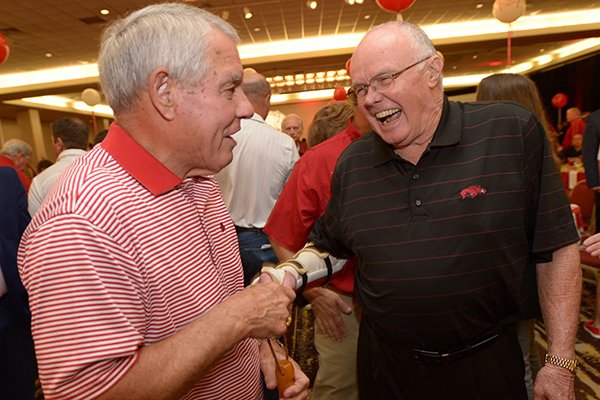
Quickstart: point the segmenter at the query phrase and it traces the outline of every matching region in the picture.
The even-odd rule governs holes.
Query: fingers
[[[302,400],[307,399],[309,394],[308,392],[309,380],[300,367],[292,358],[288,359],[292,362],[294,369],[294,384],[286,389],[283,394],[282,400]]]
[[[284,287],[291,288],[293,291],[296,287],[296,280],[294,276],[289,272],[286,271],[283,280],[282,284]]]

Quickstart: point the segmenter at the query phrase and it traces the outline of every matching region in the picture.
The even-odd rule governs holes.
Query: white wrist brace
[[[281,283],[286,271],[292,274],[296,280],[296,289],[301,289],[308,284],[324,277],[331,278],[332,274],[341,270],[346,260],[337,259],[329,256],[329,253],[318,250],[311,241],[305,247],[296,253],[293,258],[274,267],[263,267],[261,272],[269,274],[274,281]]]

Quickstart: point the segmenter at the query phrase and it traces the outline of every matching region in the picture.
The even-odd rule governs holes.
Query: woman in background
[[[476,101],[511,101],[519,104],[537,116],[544,128],[557,166],[562,163],[556,152],[557,140],[551,136],[548,127],[546,115],[536,84],[530,79],[522,75],[506,73],[501,73],[489,76],[483,79],[478,86],[476,97]],[[525,381],[529,399],[533,399],[533,384],[535,376],[541,367],[541,361],[535,345],[535,319],[516,322],[517,329],[519,342],[522,350],[525,367]]]
[[[515,102],[521,105],[536,115],[546,132],[548,141],[556,164],[560,166],[562,163],[557,154],[557,149],[558,145],[557,138],[552,135],[544,107],[536,84],[529,78],[518,74],[501,73],[494,74],[483,79],[478,86],[476,97],[477,101],[493,101],[502,100]]]

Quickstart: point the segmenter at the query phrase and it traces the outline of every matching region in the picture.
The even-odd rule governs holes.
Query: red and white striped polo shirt
[[[19,269],[30,298],[33,332],[44,395],[49,399],[90,399],[102,394],[116,383],[136,362],[138,348],[165,339],[233,294],[243,289],[242,270],[234,227],[225,207],[215,180],[210,178],[180,180],[139,145],[120,127],[113,124],[104,143],[77,160],[58,181],[24,234],[19,253]],[[254,399],[262,397],[257,342],[249,339],[238,344],[202,378],[185,399]]]

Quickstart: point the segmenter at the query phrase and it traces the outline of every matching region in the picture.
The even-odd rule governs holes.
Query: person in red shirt
[[[360,112],[355,108],[353,117],[348,123],[347,128],[321,143],[309,148],[297,163],[273,210],[263,230],[268,235],[274,250],[280,260],[286,260],[303,247],[315,222],[323,213],[330,197],[330,182],[338,157],[349,144],[372,129],[369,124]],[[353,300],[354,290],[354,270],[356,266],[356,259],[347,261],[342,270],[331,281],[328,286],[309,289],[303,292],[304,297],[311,303],[317,326],[314,342],[319,355],[319,367],[313,388],[313,397],[331,400],[347,400],[358,399],[358,392],[356,384],[356,353],[358,333],[358,320]]]
[[[15,170],[26,192],[27,193],[31,184],[31,179],[24,174],[23,170],[28,164],[31,159],[33,151],[31,146],[25,141],[18,139],[11,139],[5,142],[0,153],[0,166],[10,167]]]
[[[568,109],[566,113],[566,120],[569,125],[562,142],[562,148],[565,149],[571,146],[573,137],[576,134],[583,134],[585,130],[585,121],[581,117],[581,112],[578,107],[574,107]]]

